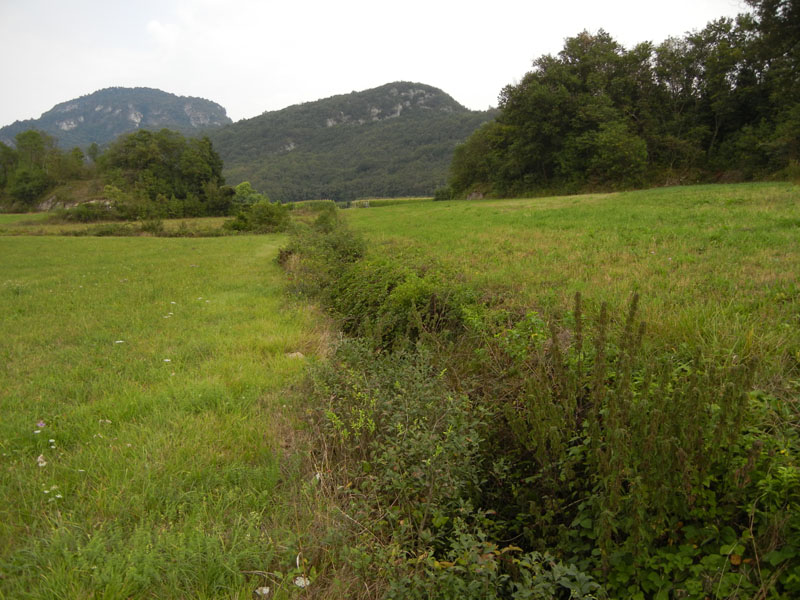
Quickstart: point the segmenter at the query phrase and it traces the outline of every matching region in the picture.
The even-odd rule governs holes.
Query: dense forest
[[[670,38],[657,46],[647,41],[627,50],[602,30],[593,35],[585,31],[567,40],[559,54],[541,56],[518,84],[505,86],[500,95],[498,117],[480,128],[456,151],[450,170],[450,186],[457,197],[474,193],[500,196],[612,189],[697,182],[738,181],[790,175],[798,170],[800,155],[800,13],[798,0],[747,0],[753,10],[734,19],[722,18],[708,24],[704,29],[681,38]]]
[[[468,138],[476,128],[494,116],[494,111],[470,111],[439,89],[419,83],[395,82],[374,89],[336,96],[275,111],[213,131],[208,134],[224,160],[226,177],[234,183],[246,180],[268,193],[271,198],[284,202],[312,199],[352,200],[357,198],[432,195],[435,189],[446,184],[448,169],[456,146]]]

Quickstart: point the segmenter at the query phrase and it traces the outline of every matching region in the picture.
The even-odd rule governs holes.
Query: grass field
[[[336,591],[337,568],[344,572],[341,590],[361,590],[362,582],[348,579],[348,564],[324,565],[347,538],[325,514],[304,512],[295,495],[308,492],[299,476],[305,456],[287,450],[299,425],[293,409],[293,386],[304,376],[306,360],[290,356],[298,351],[311,358],[321,352],[324,329],[318,314],[284,294],[284,277],[274,261],[283,236],[234,236],[215,238],[123,238],[59,237],[60,228],[83,228],[87,225],[39,225],[31,215],[0,215],[0,262],[0,499],[0,598],[251,598],[256,587],[270,585],[274,599],[295,596],[353,597]],[[746,360],[758,364],[756,386],[784,402],[788,427],[796,428],[800,383],[800,187],[785,183],[660,189],[628,193],[536,199],[401,203],[340,213],[369,241],[368,253],[423,268],[437,263],[452,279],[470,284],[490,307],[508,310],[510,321],[533,309],[550,318],[570,311],[574,292],[581,291],[589,313],[606,301],[621,315],[634,292],[641,293],[641,314],[649,326],[645,351],[702,354],[723,366]],[[320,584],[305,590],[293,585],[293,577],[316,565]],[[299,210],[293,219],[312,222],[318,214]],[[292,569],[307,555],[313,559],[300,571]],[[204,219],[188,227],[219,226]],[[179,228],[179,222],[164,221],[165,229]]]
[[[280,461],[281,444],[286,443],[288,387],[300,377],[306,360],[288,356],[296,351],[312,357],[317,350],[317,320],[307,307],[289,304],[283,294],[282,275],[273,260],[283,237],[264,236],[204,239],[0,237],[0,365],[0,598],[185,598],[250,597],[263,578],[245,572],[280,567],[294,567],[295,551],[291,546],[292,501],[275,490],[289,466]]]
[[[0,226],[7,225],[25,225],[33,223],[36,223],[45,219],[49,216],[48,213],[8,214],[0,213]]]
[[[382,210],[347,210],[348,222],[365,234],[375,250],[419,265],[434,260],[479,288],[491,301],[518,310],[536,310],[549,315],[570,310],[574,293],[579,290],[590,307],[604,301],[623,309],[635,290],[641,294],[642,317],[648,322],[650,342],[677,349],[682,343],[711,354],[765,359],[762,376],[779,378],[781,386],[800,377],[800,186],[789,184],[752,184],[744,185],[679,187],[613,194],[532,199],[434,202],[392,206]]]

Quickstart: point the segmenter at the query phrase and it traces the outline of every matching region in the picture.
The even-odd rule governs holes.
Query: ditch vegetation
[[[400,598],[794,598],[800,596],[800,472],[795,458],[800,450],[796,407],[757,384],[757,360],[723,353],[712,358],[686,348],[659,347],[640,318],[638,296],[633,295],[626,306],[603,305],[591,310],[580,294],[556,317],[502,306],[442,264],[391,260],[368,250],[364,239],[349,229],[336,207],[322,205],[315,221],[297,227],[279,256],[294,291],[313,297],[329,310],[344,335],[328,358],[312,369],[306,394],[316,478],[339,515],[316,540],[314,552],[327,558],[314,583],[318,595]]]

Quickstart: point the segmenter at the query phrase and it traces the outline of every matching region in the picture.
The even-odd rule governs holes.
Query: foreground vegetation
[[[362,591],[353,586],[349,596],[404,598],[794,598],[800,591],[800,464],[800,337],[798,333],[798,190],[789,184],[668,189],[602,196],[451,203],[421,203],[341,213],[330,210],[297,234],[280,256],[296,289],[321,299],[349,337],[312,376],[309,408],[318,437],[316,461],[325,466],[325,491],[343,509],[330,582],[353,576],[367,582]]]
[[[279,253],[282,238],[242,236],[209,239],[2,237],[3,372],[0,491],[8,500],[0,510],[0,597],[250,597],[255,589],[276,598],[307,595],[324,598],[795,598],[800,592],[800,406],[800,292],[794,275],[800,267],[798,187],[787,184],[748,184],[525,200],[400,203],[342,211],[329,201],[301,204],[291,211],[294,233]],[[314,315],[282,296],[276,253],[293,289],[321,302],[345,335],[328,355],[320,350]],[[27,216],[3,215],[0,224],[7,231],[46,232],[89,224],[41,224]],[[286,392],[306,371],[297,353],[320,356],[298,394]],[[175,222],[165,221],[164,229],[202,227]]]
[[[304,570],[298,568],[299,534],[309,526],[298,513],[303,487],[297,483],[305,465],[283,457],[293,438],[292,401],[286,391],[302,373],[306,359],[318,353],[318,321],[304,305],[286,304],[281,273],[272,262],[281,238],[244,236],[208,239],[0,237],[0,275],[0,359],[0,498],[0,598],[191,598],[251,597],[254,589],[269,585],[275,598],[303,590],[292,583]]]

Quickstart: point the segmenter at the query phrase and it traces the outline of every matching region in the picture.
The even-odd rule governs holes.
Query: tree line
[[[449,185],[456,197],[476,193],[498,196],[624,188],[710,181],[738,181],[800,174],[800,2],[796,0],[746,0],[753,10],[734,19],[721,18],[710,23],[702,30],[655,45],[647,41],[627,50],[602,29],[594,35],[585,31],[567,40],[558,55],[545,55],[533,61],[533,69],[517,84],[505,86],[500,95],[498,117],[480,128],[457,149],[450,167]]]
[[[142,130],[120,137],[102,152],[95,143],[90,146],[85,154],[79,147],[65,152],[58,148],[55,138],[41,131],[29,130],[15,135],[15,148],[0,142],[0,200],[7,209],[25,211],[34,209],[61,184],[81,180],[97,180],[102,191],[89,206],[76,207],[75,216],[81,220],[92,220],[105,216],[125,219],[227,215],[233,213],[240,202],[234,189],[226,186],[222,173],[223,163],[207,137],[188,138],[175,131],[164,129],[157,132]]]

